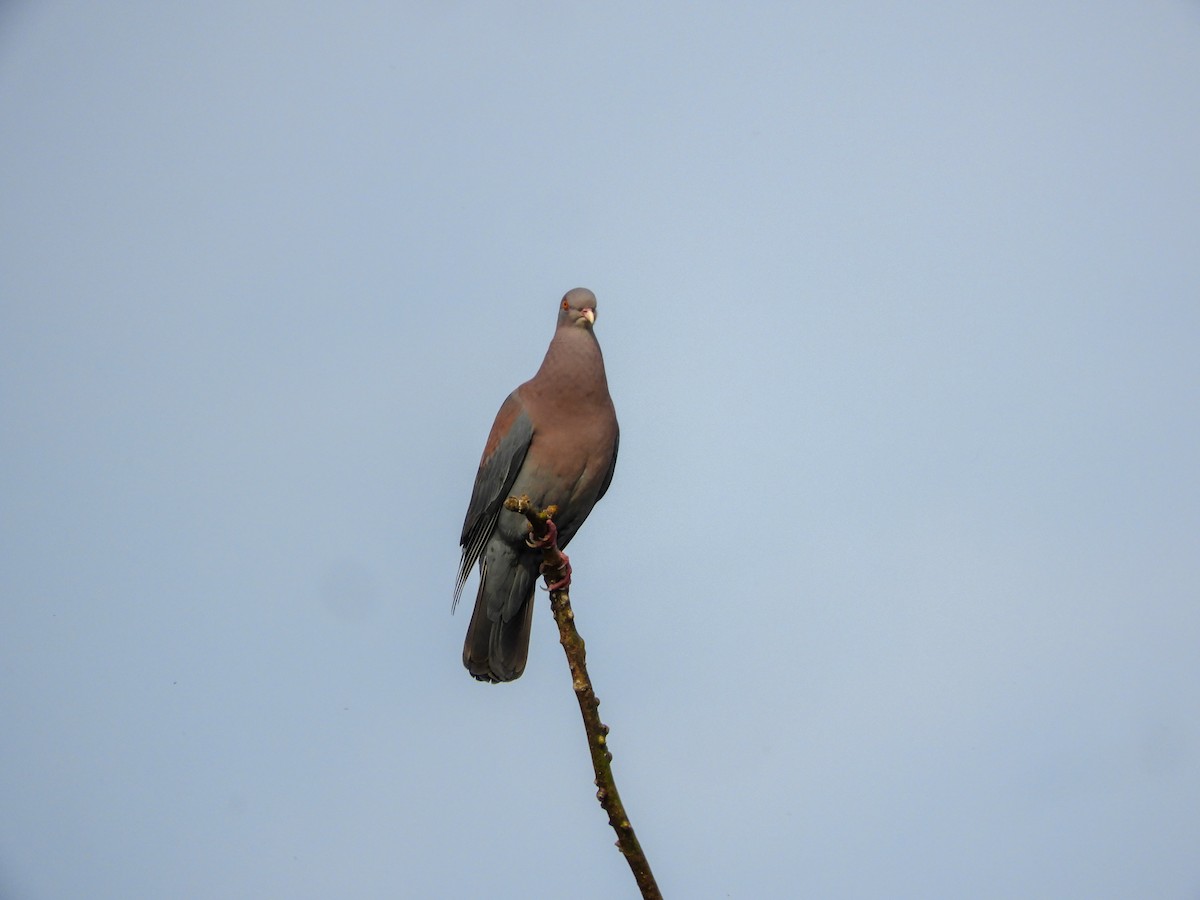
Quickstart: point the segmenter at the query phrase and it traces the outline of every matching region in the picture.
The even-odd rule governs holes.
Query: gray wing
[[[533,436],[533,425],[518,394],[515,390],[502,404],[491,430],[476,477],[460,540],[462,554],[456,580],[452,609],[457,605],[466,579],[495,528],[501,507],[519,473]]]
[[[619,425],[614,441],[612,456],[608,469],[601,484],[597,497],[597,503],[605,495],[611,483],[615,470],[619,445]]]

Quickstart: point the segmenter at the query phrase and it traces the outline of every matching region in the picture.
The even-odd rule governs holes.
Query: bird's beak
[[[585,308],[581,312],[581,316],[586,319],[589,325],[593,325],[596,317],[595,309]]]

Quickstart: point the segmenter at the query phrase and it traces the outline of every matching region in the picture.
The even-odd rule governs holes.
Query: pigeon
[[[593,330],[596,314],[596,297],[590,290],[575,287],[560,300],[556,329],[538,373],[514,390],[501,405],[483,451],[460,538],[462,550],[452,605],[457,605],[470,570],[478,565],[481,579],[463,650],[463,664],[475,679],[492,683],[514,681],[524,672],[528,655],[534,594],[543,553],[527,545],[528,521],[522,514],[502,508],[506,497],[527,495],[535,507],[558,506],[554,519],[560,548],[565,548],[611,484],[618,451],[619,427],[608,387],[601,350]]]

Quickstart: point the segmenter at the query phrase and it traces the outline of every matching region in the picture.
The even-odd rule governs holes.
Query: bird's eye
[[[567,310],[569,308],[569,304],[567,300],[564,299],[562,302],[561,307],[563,310]]]

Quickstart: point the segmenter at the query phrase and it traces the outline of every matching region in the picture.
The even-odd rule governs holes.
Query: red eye
[[[561,307],[563,310],[567,310],[569,308],[569,304],[567,300],[564,299],[562,302]]]

